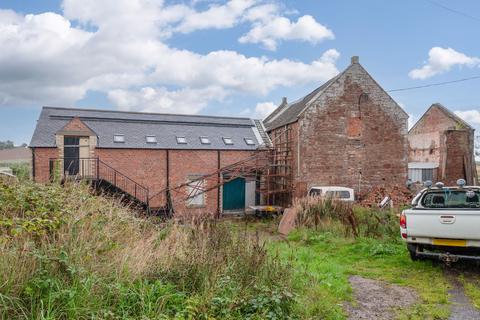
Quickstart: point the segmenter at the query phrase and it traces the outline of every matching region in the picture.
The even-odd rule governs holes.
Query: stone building
[[[264,123],[272,141],[281,156],[276,157],[279,164],[278,180],[272,184],[284,184],[287,190],[280,200],[285,203],[291,202],[292,197],[304,196],[311,186],[340,186],[351,187],[358,193],[363,193],[375,186],[390,185],[404,186],[407,181],[408,148],[407,137],[408,115],[382,88],[362,66],[357,57],[352,57],[350,65],[342,72],[321,86],[297,101],[289,104],[285,97],[280,106],[265,119]]]
[[[30,144],[33,156],[33,179],[38,182],[47,182],[53,179],[87,179],[107,184],[116,191],[120,191],[153,209],[173,207],[176,213],[187,214],[194,212],[217,214],[244,210],[247,206],[256,204],[258,197],[256,193],[256,178],[252,179],[240,177],[221,185],[221,180],[229,177],[223,176],[221,169],[231,165],[256,153],[258,149],[269,142],[261,121],[243,118],[145,113],[44,107],[41,113]],[[182,190],[178,189],[175,194],[167,195],[167,188],[170,188],[187,184]],[[210,180],[197,180],[210,173]],[[185,192],[195,196],[184,199]],[[195,192],[202,189],[206,192]]]
[[[474,129],[467,123],[439,103],[435,103],[428,109],[414,126],[410,130],[408,134],[409,152],[409,179],[413,182],[423,182],[427,180],[440,181],[448,185],[455,185],[457,180],[461,178],[465,179],[469,185],[475,184],[477,175],[475,166],[474,149]]]

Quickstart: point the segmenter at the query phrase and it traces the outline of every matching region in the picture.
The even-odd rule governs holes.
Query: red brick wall
[[[53,158],[57,158],[58,154],[57,148],[31,148],[34,156],[34,162],[33,164],[35,168],[34,169],[35,176],[33,177],[35,182],[44,183],[49,182],[50,174],[49,159]]]
[[[136,182],[148,188],[150,196],[156,195],[150,203],[151,207],[160,207],[165,205],[166,201],[164,192],[158,193],[166,188],[167,150],[131,149],[113,149],[97,148],[96,153],[101,160]],[[218,152],[214,150],[169,150],[169,179],[171,188],[186,183],[189,177],[194,176],[209,174],[218,170]],[[187,207],[184,200],[187,193],[186,188],[180,192],[172,192],[172,199],[175,212],[179,215],[206,214],[216,214],[219,207],[218,199],[219,189],[214,189],[205,193],[205,206],[197,208]],[[36,177],[35,182],[47,182],[49,178],[49,158],[56,158],[58,154],[56,148],[35,148],[35,165]],[[223,167],[237,162],[250,156],[253,152],[247,151],[220,151],[220,166]],[[217,184],[217,175],[207,179],[205,187],[209,188]]]
[[[472,147],[473,144],[471,140],[470,132],[466,130],[448,130],[444,132],[445,138],[445,163],[440,168],[442,174],[439,180],[443,182],[447,185],[456,185],[456,181],[461,178],[465,179],[468,185],[474,185],[475,174],[474,172],[476,169],[472,159],[473,152]]]
[[[407,162],[406,119],[399,119],[383,105],[384,101],[372,98],[373,94],[359,105],[359,97],[363,91],[356,83],[347,83],[342,95],[329,98],[324,108],[314,108],[300,120],[300,173],[299,180],[307,183],[308,187],[315,185],[336,185],[354,188],[358,192],[363,192],[377,185],[405,185],[407,177]]]
[[[99,158],[101,160],[143,186],[149,189],[150,197],[166,187],[166,150],[132,149],[107,149],[97,148],[96,151]],[[150,205],[153,207],[159,207],[165,205],[165,198],[163,195],[156,197]]]
[[[315,103],[302,114],[298,122],[293,124],[293,159],[295,196],[303,196],[308,188],[314,185],[333,185],[350,187],[363,192],[377,185],[405,185],[407,178],[407,161],[408,153],[407,136],[407,117],[381,89],[371,78],[366,77],[360,71],[358,78],[354,80],[348,77],[345,82],[333,87],[323,100]],[[364,92],[368,92],[368,99],[363,99],[359,108],[359,98]],[[270,136],[274,137],[274,131]],[[362,85],[357,84],[360,80]]]
[[[442,150],[441,151],[442,138],[444,131],[451,127],[456,128],[456,123],[452,118],[447,116],[442,110],[434,106],[428,110],[428,111],[409,133],[408,135],[409,147],[409,162],[429,162],[440,163]]]

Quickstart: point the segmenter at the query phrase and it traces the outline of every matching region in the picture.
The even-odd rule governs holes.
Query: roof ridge
[[[111,110],[104,109],[86,108],[80,108],[76,107],[76,108],[63,107],[43,106],[42,109],[57,110],[62,110],[85,111],[90,111],[99,112],[112,113],[129,114],[152,115],[174,116],[187,117],[213,118],[224,119],[247,120],[251,120],[251,118],[243,117],[226,116],[210,115],[185,114],[169,113],[161,113],[147,112],[133,111]]]

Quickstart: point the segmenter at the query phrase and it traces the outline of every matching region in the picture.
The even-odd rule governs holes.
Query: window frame
[[[156,135],[148,135],[144,138],[146,139],[146,143],[149,144],[157,144],[157,140]],[[149,141],[149,138],[153,138],[153,141]]]
[[[176,136],[176,140],[177,144],[188,144],[187,140],[185,136]],[[182,141],[178,139],[183,139],[183,141]]]
[[[202,145],[210,145],[211,143],[211,141],[208,136],[200,136],[199,138]],[[206,141],[206,142],[204,141],[205,139]]]
[[[222,139],[225,145],[234,145],[233,139],[230,137],[222,137]]]
[[[255,140],[252,138],[245,137],[244,140],[247,145],[252,146],[256,145]],[[249,143],[250,142],[252,143]]]
[[[126,139],[125,140],[125,135],[123,134],[114,134],[113,137],[113,142],[116,143],[125,143]],[[120,140],[116,138],[121,138]]]
[[[197,180],[199,176],[190,176],[187,180],[187,192],[190,196],[193,187],[197,188],[201,188],[203,192],[197,192],[200,194],[195,194],[194,196],[187,199],[186,200],[186,206],[189,208],[202,208],[206,206],[206,194],[205,190],[206,186],[206,181],[205,179]]]

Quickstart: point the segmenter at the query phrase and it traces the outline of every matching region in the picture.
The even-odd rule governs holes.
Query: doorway
[[[245,178],[237,178],[223,185],[223,193],[222,197],[223,211],[235,211],[244,210],[245,206]]]
[[[80,165],[80,137],[70,136],[64,136],[64,171],[65,175],[71,176],[75,176],[79,173]]]

